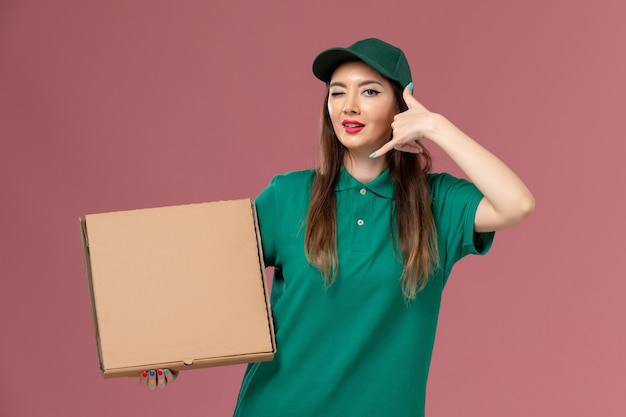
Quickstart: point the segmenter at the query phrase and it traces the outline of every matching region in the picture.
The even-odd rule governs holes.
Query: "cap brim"
[[[362,60],[360,57],[344,48],[333,48],[322,52],[317,56],[313,62],[312,69],[315,76],[322,81],[328,83],[330,80],[335,69],[341,64],[347,61]]]

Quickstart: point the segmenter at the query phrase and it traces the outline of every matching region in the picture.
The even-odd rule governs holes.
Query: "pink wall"
[[[246,8],[233,2],[99,1],[32,1],[0,0],[0,338],[0,416],[76,415],[227,416],[232,412],[243,367],[189,371],[166,391],[149,392],[130,379],[104,380],[99,374],[77,219],[87,213],[255,196],[275,173],[312,166],[315,160],[317,123],[324,86],[310,74],[310,62],[319,50],[375,35],[403,47],[413,67],[417,98],[429,108],[442,113],[508,162],[527,182],[538,198],[537,212],[523,227],[500,233],[489,257],[468,259],[457,267],[446,291],[430,379],[427,407],[429,417],[626,416],[626,369],[624,233],[624,111],[626,107],[626,27],[622,22],[626,7],[622,0],[509,2],[490,0],[318,2],[251,2]],[[439,152],[436,169],[456,171]],[[137,300],[149,308],[160,308],[160,300]]]

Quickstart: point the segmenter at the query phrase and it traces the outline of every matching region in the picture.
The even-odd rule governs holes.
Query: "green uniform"
[[[488,252],[494,233],[475,234],[474,229],[475,212],[482,195],[473,184],[446,174],[428,174],[437,231],[441,268],[430,276],[428,284],[415,300],[407,303],[402,294],[400,279],[402,268],[401,255],[391,242],[391,227],[395,228],[395,192],[388,170],[369,183],[363,185],[342,168],[336,188],[339,269],[335,284],[326,289],[319,271],[307,262],[304,253],[305,224],[310,198],[310,186],[315,171],[299,171],[276,176],[256,200],[266,266],[275,266],[271,297],[278,351],[274,361],[250,364],[245,373],[235,414],[240,417],[330,417],[365,416],[384,417],[423,416],[427,378],[435,336],[442,291],[454,263],[467,254]]]

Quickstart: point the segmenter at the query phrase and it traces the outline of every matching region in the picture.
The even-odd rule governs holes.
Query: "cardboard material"
[[[245,199],[87,215],[80,220],[101,371],[104,377],[137,376],[143,370],[165,368],[177,370],[271,360],[276,350],[273,325],[269,303],[254,203],[249,199]]]

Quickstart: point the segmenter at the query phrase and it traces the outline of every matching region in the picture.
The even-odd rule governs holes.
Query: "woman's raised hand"
[[[392,139],[371,155],[372,158],[381,156],[393,149],[405,152],[418,153],[422,153],[423,149],[419,141],[424,138],[432,139],[436,131],[437,124],[441,122],[443,118],[436,114],[429,111],[413,97],[412,88],[412,82],[403,90],[403,98],[409,110],[396,114],[392,123]]]
[[[139,383],[142,386],[148,387],[148,389],[153,390],[158,387],[162,389],[166,388],[167,385],[171,383],[176,379],[178,375],[178,371],[174,371],[167,369],[159,369],[155,370],[144,370],[140,375]]]

